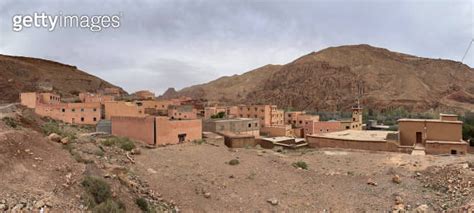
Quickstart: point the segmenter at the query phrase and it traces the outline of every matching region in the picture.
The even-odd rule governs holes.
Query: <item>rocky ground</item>
[[[189,143],[150,149],[128,140],[92,133],[91,128],[73,127],[59,123],[52,123],[34,116],[30,111],[20,108],[10,107],[0,112],[0,211],[30,211],[43,209],[51,212],[96,211],[98,207],[114,208],[129,212],[139,212],[143,209],[150,211],[217,212],[291,211],[304,212],[442,212],[469,212],[474,210],[474,155],[456,156],[412,156],[408,154],[327,149],[267,150],[259,148],[228,149],[220,139],[208,139],[201,143]],[[110,187],[110,203],[91,205],[89,192],[83,181],[89,177],[97,177]]]

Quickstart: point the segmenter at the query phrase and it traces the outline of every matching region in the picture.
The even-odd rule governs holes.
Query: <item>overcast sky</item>
[[[267,64],[285,64],[305,54],[332,46],[363,43],[424,57],[449,59],[460,61],[473,35],[474,22],[472,8],[473,0],[417,1],[312,1],[308,0],[284,1],[248,1],[238,0],[228,1],[218,0],[196,1],[102,1],[62,1],[0,0],[0,54],[29,56],[49,59],[72,65],[122,87],[130,92],[142,89],[149,89],[160,94],[170,87],[181,88],[199,83],[203,83],[225,75],[239,74]],[[12,17],[17,14],[33,14],[33,12],[44,12],[51,15],[64,14],[88,15],[121,14],[121,27],[114,29],[105,29],[99,33],[80,28],[58,29],[51,32],[44,28],[30,28],[14,33],[12,29]],[[474,68],[474,46],[463,62]]]

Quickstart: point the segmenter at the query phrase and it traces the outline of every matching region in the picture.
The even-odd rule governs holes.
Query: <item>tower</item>
[[[362,129],[362,120],[363,110],[361,106],[360,105],[359,98],[357,101],[357,105],[352,107],[352,118],[351,129],[363,130]]]

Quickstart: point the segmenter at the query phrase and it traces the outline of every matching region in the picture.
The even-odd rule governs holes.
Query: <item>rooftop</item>
[[[395,131],[380,131],[360,130],[345,130],[343,131],[333,132],[314,135],[310,135],[313,137],[329,138],[336,139],[350,140],[371,141],[386,141],[387,135],[391,133],[398,133]]]
[[[461,121],[457,121],[459,120],[454,121],[448,120],[432,119],[416,119],[402,118],[404,119],[399,119],[398,122],[431,122],[448,123],[464,123]]]

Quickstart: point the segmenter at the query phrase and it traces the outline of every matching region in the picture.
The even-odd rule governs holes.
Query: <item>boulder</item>
[[[399,175],[394,175],[392,178],[392,182],[397,183],[395,184],[400,184],[401,183],[401,179]]]
[[[65,137],[61,139],[61,143],[64,144],[68,144],[69,142],[69,138],[67,137]]]
[[[56,142],[61,142],[61,138],[58,134],[54,133],[51,133],[48,137],[49,140]]]
[[[268,199],[267,202],[273,205],[278,205],[279,202],[278,199],[274,198],[270,198],[272,199]]]

